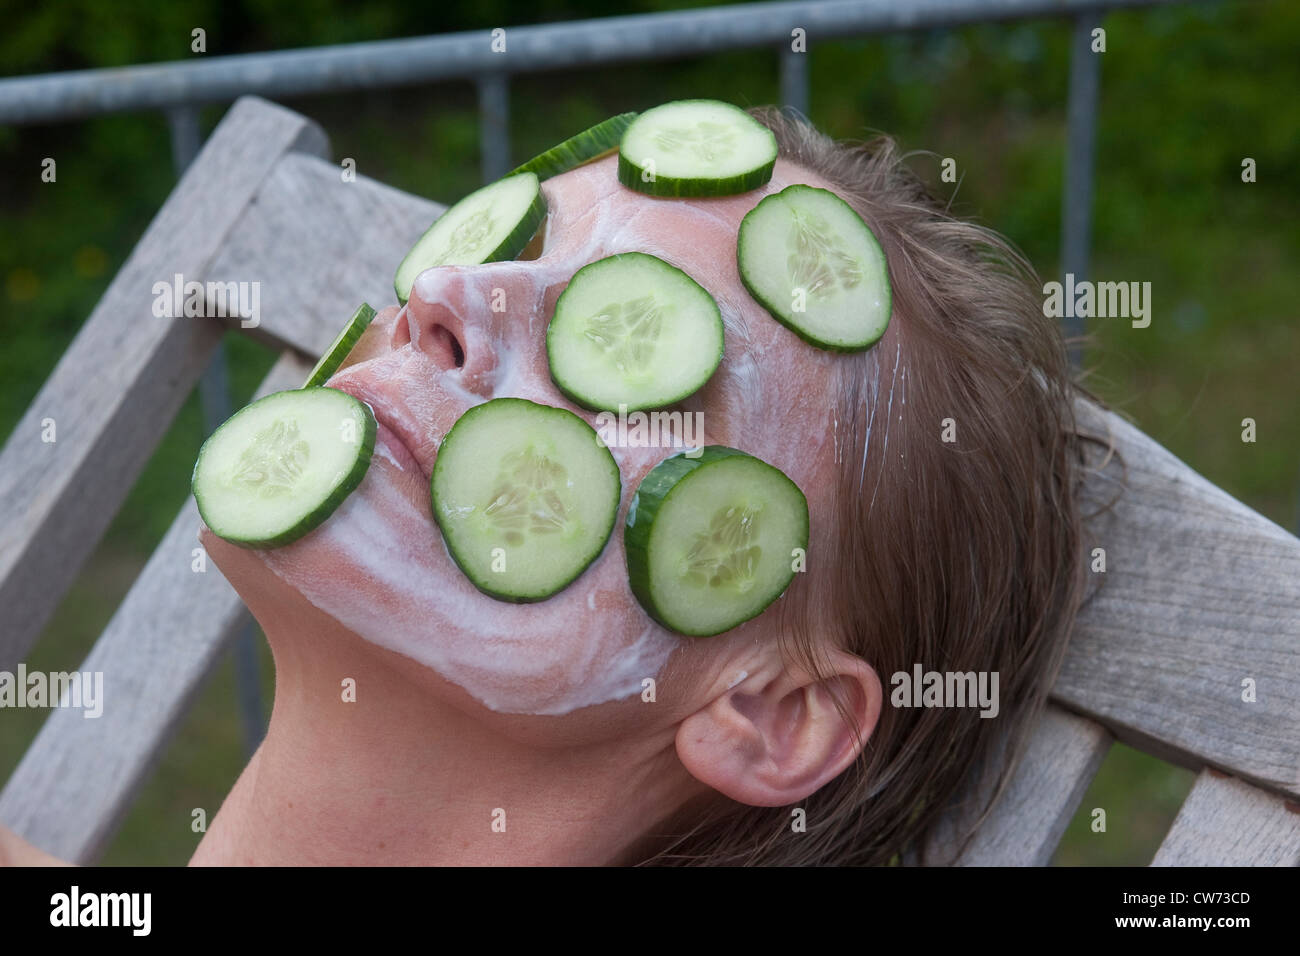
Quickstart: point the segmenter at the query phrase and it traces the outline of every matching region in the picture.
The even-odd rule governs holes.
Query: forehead
[[[617,178],[617,155],[611,155],[543,181],[541,188],[546,197],[552,221],[548,227],[562,238],[565,228],[613,211],[620,225],[620,231],[630,229],[641,231],[657,226],[672,233],[682,230],[689,236],[698,229],[698,240],[716,240],[729,237],[733,246],[742,219],[763,198],[796,183],[800,183],[834,191],[830,183],[811,171],[782,157],[778,157],[770,181],[762,187],[735,195],[703,198],[671,198],[650,196],[624,186]]]

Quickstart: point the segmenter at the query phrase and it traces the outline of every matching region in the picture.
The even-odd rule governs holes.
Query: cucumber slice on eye
[[[534,602],[550,597],[574,581],[598,556],[612,532],[621,494],[621,476],[610,450],[601,444],[593,428],[572,412],[515,398],[501,398],[473,407],[458,419],[441,444],[430,480],[432,511],[452,558],[475,587],[493,597],[514,602]]]
[[[601,259],[579,269],[560,296],[546,336],[550,373],[557,387],[574,402],[592,410],[616,410],[623,403],[631,410],[663,407],[687,397],[705,384],[721,362],[724,350],[724,333],[720,310],[711,295],[685,273],[655,256],[631,251]]]
[[[636,117],[636,112],[626,112],[606,120],[568,139],[512,170],[509,176],[524,172],[533,172],[542,180],[593,161],[618,149],[623,133]]]
[[[795,548],[807,550],[809,527],[807,501],[798,487],[780,470],[744,452],[721,446],[707,446],[695,460],[677,454],[660,463],[643,479],[629,507],[624,537],[630,585],[637,599],[649,615],[669,629],[694,637],[720,634],[758,615],[782,594],[794,576]]]
[[[739,275],[749,292],[768,312],[810,344],[827,350],[851,352],[869,348],[883,336],[891,316],[891,288],[886,257],[878,241],[857,212],[846,201],[826,190],[797,183],[761,200],[743,219],[739,228],[737,250]]]
[[[375,316],[377,312],[366,303],[362,303],[332,343],[322,355],[302,387],[307,388],[323,385],[343,363]]]
[[[620,145],[618,173],[620,183],[632,189],[655,196],[688,197],[720,196],[745,192],[766,184],[771,178],[778,150],[773,133],[742,110],[721,100],[679,100],[641,113],[626,130]]]
[[[275,393],[246,406],[221,425],[202,446],[192,476],[192,490],[204,521],[217,536],[245,548],[280,547],[302,537],[325,521],[362,480],[370,465],[377,425],[369,407],[346,393],[330,388],[314,387]]]
[[[393,283],[399,302],[406,303],[416,277],[425,270],[439,265],[470,265],[513,259],[523,251],[545,216],[546,206],[536,174],[526,172],[503,178],[470,194],[446,210],[416,243],[399,266]]]

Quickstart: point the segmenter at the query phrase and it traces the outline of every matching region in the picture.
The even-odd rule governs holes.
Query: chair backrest
[[[1092,524],[1107,563],[1095,595],[1083,612],[1052,699],[1015,777],[959,863],[1045,864],[1114,738],[1201,772],[1155,863],[1300,863],[1300,816],[1286,804],[1300,795],[1300,541],[1213,486],[1115,414],[1082,404],[1078,410],[1096,431],[1112,433],[1121,456],[1101,471],[1089,494],[1101,502],[1124,480],[1124,495]],[[311,120],[249,96],[233,105],[150,226],[0,453],[0,600],[10,609],[0,634],[0,669],[11,669],[25,655],[104,530],[221,337],[218,319],[155,319],[152,288],[156,281],[261,281],[261,324],[247,332],[284,350],[260,392],[298,386],[344,316],[359,300],[389,301],[391,269],[443,207],[359,176],[347,182],[326,158],[327,140]],[[185,504],[82,667],[103,673],[114,702],[97,721],[55,708],[0,794],[0,820],[39,847],[73,862],[92,862],[106,845],[220,654],[248,618],[241,602],[216,569],[193,571],[198,517],[192,500]],[[927,849],[942,859],[968,806],[955,806]],[[44,418],[56,420],[58,441],[42,445],[39,436]],[[1246,680],[1254,681],[1254,702],[1242,693]]]

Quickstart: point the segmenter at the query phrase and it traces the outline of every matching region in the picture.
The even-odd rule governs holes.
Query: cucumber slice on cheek
[[[202,519],[216,535],[241,547],[266,548],[282,546],[302,537],[325,521],[362,481],[371,461],[377,424],[367,405],[336,389],[318,387],[273,393],[240,410],[211,435],[201,449],[193,471],[192,488]]]
[[[707,382],[723,359],[724,331],[719,308],[709,293],[683,272],[652,255],[634,252],[615,255],[580,268],[559,298],[547,334],[548,363],[553,381],[567,397],[586,408],[615,410],[625,403],[629,410],[660,408],[690,396]]]
[[[467,196],[445,211],[416,243],[399,266],[393,283],[399,302],[405,303],[416,278],[422,271],[441,265],[472,265],[513,259],[525,249],[545,216],[546,206],[537,175],[531,172],[522,172],[496,181]]]
[[[376,311],[366,303],[362,303],[318,361],[303,386],[305,388],[323,385],[342,365],[376,315]]]
[[[625,527],[625,547],[631,589],[647,613],[667,628],[686,635],[711,636],[728,630],[758,615],[782,594],[794,576],[795,549],[807,549],[809,529],[807,502],[799,488],[777,468],[735,449],[708,445],[696,461],[678,454],[658,464],[641,483],[629,509]]]
[[[500,398],[472,408],[458,419],[439,448],[430,483],[432,510],[452,558],[476,588],[494,597],[515,602],[541,601],[574,581],[598,557],[613,529],[621,494],[621,475],[610,451],[601,444],[591,426],[569,411],[515,398]]]

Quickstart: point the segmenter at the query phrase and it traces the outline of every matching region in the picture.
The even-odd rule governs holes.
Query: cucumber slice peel
[[[724,355],[724,328],[719,308],[709,293],[687,274],[659,258],[645,253],[629,251],[590,263],[575,274],[558,299],[546,338],[550,374],[557,387],[573,402],[593,410],[661,408],[688,397],[704,385],[718,367]]]
[[[472,408],[459,418],[442,441],[430,480],[431,509],[451,557],[473,585],[492,597],[513,602],[539,602],[566,588],[598,557],[612,532],[621,495],[621,477],[611,452],[601,444],[593,428],[570,411],[515,398],[498,398]]]
[[[439,265],[474,265],[488,262],[512,260],[523,251],[545,217],[546,205],[536,173],[522,172],[496,181],[470,194],[446,210],[414,245],[397,269],[393,285],[398,299],[403,304],[408,300],[413,283],[421,272]]]
[[[566,140],[515,168],[507,175],[514,175],[524,172],[533,172],[542,180],[601,158],[617,150],[624,132],[637,116],[636,112],[626,112],[610,118]]]
[[[794,576],[794,548],[807,549],[809,530],[807,502],[799,488],[780,470],[737,449],[714,445],[706,447],[696,460],[679,453],[659,463],[640,484],[632,500],[625,523],[624,541],[631,590],[647,613],[666,628],[685,635],[710,636],[724,632],[760,614],[782,594]]]
[[[868,349],[882,337],[890,320],[892,301],[887,259],[877,238],[852,206],[828,190],[795,183],[761,200],[742,220],[737,237],[738,272],[748,291],[771,315],[810,344],[831,351],[850,352]]]
[[[236,412],[204,442],[195,464],[191,486],[202,519],[217,536],[245,548],[274,548],[293,542],[321,525],[363,480],[371,460],[377,428],[371,408],[349,395],[331,388],[316,387],[272,393]]]
[[[755,189],[770,181],[778,151],[774,133],[736,106],[717,100],[696,99],[671,102],[641,113],[626,130],[620,143],[618,177],[623,185],[648,195],[674,197],[700,197],[730,195]]]
[[[343,363],[375,316],[377,312],[364,301],[322,355],[305,382],[303,388],[322,386]]]

